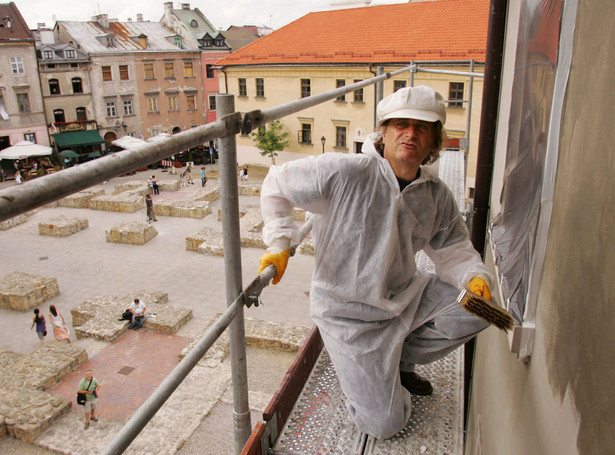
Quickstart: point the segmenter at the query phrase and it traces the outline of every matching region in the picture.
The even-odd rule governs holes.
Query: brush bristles
[[[481,318],[490,324],[506,332],[510,331],[513,327],[514,322],[512,316],[507,312],[486,299],[469,291],[465,291],[460,295],[458,300],[459,302],[465,310]]]

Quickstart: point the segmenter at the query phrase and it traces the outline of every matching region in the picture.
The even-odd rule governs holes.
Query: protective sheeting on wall
[[[504,181],[500,198],[501,210],[494,218],[490,227],[490,234],[502,292],[509,310],[518,322],[522,322],[528,294],[531,269],[538,223],[541,209],[541,199],[546,151],[557,66],[557,59],[559,47],[561,0],[522,0],[511,108]]]

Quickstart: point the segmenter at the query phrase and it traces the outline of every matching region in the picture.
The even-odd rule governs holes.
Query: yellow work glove
[[[280,253],[273,253],[267,252],[261,256],[260,261],[260,266],[258,271],[258,275],[267,267],[272,264],[276,267],[276,275],[273,277],[272,282],[275,286],[280,281],[285,272],[290,255],[290,249],[286,249]]]
[[[485,280],[479,277],[475,277],[468,283],[468,289],[472,292],[483,297],[488,300],[491,300],[491,295],[490,290]]]

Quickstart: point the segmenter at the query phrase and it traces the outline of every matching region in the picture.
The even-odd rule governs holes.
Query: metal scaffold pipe
[[[237,159],[236,136],[232,135],[219,139],[220,155],[220,173],[224,258],[227,302],[230,307],[242,290],[239,207],[238,202]],[[233,403],[235,450],[238,455],[251,435],[250,411],[248,397],[247,370],[245,334],[243,307],[237,309],[237,316],[229,328],[232,379],[233,383]],[[223,116],[234,112],[234,96],[226,94],[216,95],[216,104],[219,115]]]
[[[8,219],[108,180],[114,177],[134,171],[179,152],[202,144],[219,137],[238,133],[241,120],[241,113],[233,113],[227,117],[203,126],[197,127],[161,140],[154,143],[143,144],[130,149],[87,162],[25,183],[21,185],[0,190],[0,222]]]

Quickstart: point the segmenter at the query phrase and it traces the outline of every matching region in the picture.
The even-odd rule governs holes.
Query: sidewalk
[[[0,244],[5,260],[0,263],[0,279],[13,271],[39,274],[57,278],[61,294],[39,306],[47,318],[49,304],[55,304],[71,327],[70,310],[86,300],[99,295],[122,296],[137,290],[156,290],[168,293],[169,304],[192,309],[194,318],[174,336],[155,334],[159,339],[143,332],[132,332],[113,345],[86,339],[77,341],[71,329],[71,341],[86,347],[94,374],[107,369],[117,372],[121,367],[121,351],[126,352],[130,346],[142,344],[145,349],[156,353],[165,343],[169,343],[167,360],[158,357],[142,367],[142,374],[155,371],[166,372],[177,364],[175,353],[201,332],[205,324],[226,308],[223,258],[186,251],[186,237],[205,227],[222,229],[216,215],[220,201],[212,205],[212,214],[201,220],[160,216],[154,225],[159,235],[143,246],[109,243],[105,242],[105,229],[123,221],[146,221],[145,208],[133,214],[69,208],[40,208],[27,222],[0,233]],[[177,425],[184,425],[190,432],[180,453],[233,453],[232,400],[229,396],[230,368],[225,362],[215,372],[201,371],[192,379],[194,386],[184,392],[184,397],[165,418]],[[74,406],[70,414],[62,418],[38,438],[49,447],[62,440],[62,453],[99,453],[99,445],[110,440],[127,416],[120,407],[112,407],[113,401],[129,396],[130,391],[117,388],[109,378],[103,381],[103,390],[114,397],[102,395],[100,408],[101,422],[90,425],[91,434],[84,433],[82,411]],[[269,286],[262,294],[263,305],[244,310],[247,317],[311,328],[308,294],[313,264],[313,256],[296,255],[292,260],[283,281],[278,286]],[[252,404],[252,394],[267,404],[267,397],[275,390],[294,355],[250,349],[248,356],[250,380],[251,404],[255,409],[262,405],[257,398]],[[39,346],[38,338],[30,329],[33,313],[0,309],[0,328],[4,335],[0,341],[0,349],[26,354]],[[89,228],[65,238],[38,235],[38,223],[59,215],[88,218]],[[138,172],[134,175],[115,178],[100,186],[109,195],[115,186],[123,181],[144,180],[154,174],[162,181],[180,178],[160,169]],[[52,452],[8,437],[0,440],[0,453],[31,454]],[[261,250],[252,248],[241,248],[244,285],[255,277]],[[176,192],[162,192],[153,200],[182,197],[201,190],[198,172],[194,172],[195,183]],[[73,399],[77,380],[77,376],[57,386],[57,393]],[[202,403],[198,401],[199,391],[208,384],[217,385]],[[259,205],[258,197],[240,197],[240,204]],[[135,377],[134,381],[158,383],[160,378]],[[182,421],[182,413],[199,411],[186,423]],[[0,188],[15,185],[12,181],[0,182]],[[196,403],[198,410],[186,405],[187,401]],[[257,411],[252,419],[252,425],[260,417]],[[264,377],[253,376],[250,367]],[[152,443],[156,443],[155,433],[151,433]],[[207,165],[208,171],[218,166]],[[211,416],[200,422],[209,412]]]

